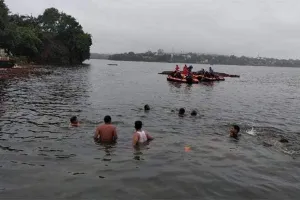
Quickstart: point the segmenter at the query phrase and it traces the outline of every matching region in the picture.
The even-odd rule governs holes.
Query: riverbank
[[[46,69],[39,65],[27,64],[25,65],[16,65],[15,67],[11,68],[0,68],[0,80],[4,80],[14,78],[27,77],[33,75],[39,76],[40,75],[48,75],[52,73],[52,70]]]

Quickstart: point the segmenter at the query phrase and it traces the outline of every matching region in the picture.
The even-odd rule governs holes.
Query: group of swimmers
[[[94,141],[100,143],[113,143],[117,141],[118,137],[116,126],[113,125],[111,117],[108,115],[104,117],[104,123],[98,126],[96,129],[94,136]],[[154,139],[148,132],[142,129],[143,125],[142,121],[135,121],[134,126],[135,127],[135,131],[132,138],[132,144],[133,146],[137,146],[148,142]],[[233,125],[230,130],[230,137],[237,139],[238,139],[240,129],[238,125]],[[74,127],[78,127],[81,125],[80,124],[76,116],[74,116],[70,118],[70,126]],[[185,114],[185,110],[184,108],[180,108],[178,114],[182,118]],[[150,106],[145,104],[144,108],[145,112],[150,110]],[[196,110],[191,111],[191,116],[196,116],[197,114]]]
[[[94,141],[100,143],[113,143],[117,141],[118,137],[116,126],[113,125],[111,117],[108,115],[104,117],[104,123],[98,126],[96,129],[94,136]],[[143,125],[142,121],[135,121],[135,130],[136,130],[133,136],[132,142],[133,146],[138,146],[139,144],[143,144],[150,141],[154,139],[149,133],[142,129]],[[78,127],[81,125],[80,124],[76,116],[74,116],[70,118],[70,126],[74,127]],[[146,107],[145,105],[145,110],[150,110],[150,106]]]

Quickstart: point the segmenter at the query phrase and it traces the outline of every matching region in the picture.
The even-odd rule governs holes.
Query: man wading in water
[[[144,144],[148,141],[153,140],[153,137],[152,137],[147,133],[143,130],[142,129],[142,121],[136,121],[135,123],[135,127],[136,131],[133,136],[133,146],[138,146],[140,144]]]
[[[111,117],[109,116],[105,116],[104,119],[104,124],[101,125],[96,128],[96,131],[94,136],[94,140],[97,142],[107,143],[111,143],[116,142],[117,138],[118,138],[116,128],[115,126],[111,124]]]

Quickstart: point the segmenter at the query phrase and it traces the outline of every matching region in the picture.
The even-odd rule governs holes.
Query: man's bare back
[[[117,139],[117,133],[116,128],[115,126],[111,124],[111,120],[110,116],[106,116],[104,119],[104,121],[105,123],[97,127],[95,132],[94,139],[98,142],[115,142]]]

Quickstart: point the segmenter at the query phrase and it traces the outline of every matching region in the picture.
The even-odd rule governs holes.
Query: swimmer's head
[[[150,109],[150,107],[147,103],[144,107],[145,112],[146,111],[149,111]]]
[[[70,119],[70,122],[73,124],[78,123],[78,120],[76,116],[72,116]]]
[[[79,124],[78,120],[76,116],[72,116],[70,119],[70,122],[72,126],[78,126]]]
[[[236,138],[237,137],[240,130],[240,127],[237,125],[233,125],[230,130],[230,136]]]
[[[135,129],[137,130],[141,130],[142,128],[142,124],[143,126],[142,121],[135,121]]]
[[[104,123],[106,124],[110,124],[112,119],[110,119],[112,118],[108,115],[104,117]]]
[[[191,116],[197,116],[197,112],[198,111],[194,110],[191,112]]]
[[[281,137],[281,140],[280,138],[279,142],[284,143],[288,143],[289,142],[288,139],[287,139],[283,137]]]
[[[180,108],[179,111],[179,115],[181,115],[181,116],[185,114],[185,109],[184,108]]]

